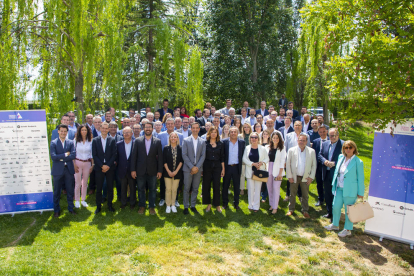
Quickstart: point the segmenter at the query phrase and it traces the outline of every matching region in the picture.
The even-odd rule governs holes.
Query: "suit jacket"
[[[190,135],[191,137],[192,133],[190,128],[188,128],[187,133],[189,137]],[[178,133],[182,133],[181,134],[183,133],[183,129],[182,128],[175,131]]]
[[[345,171],[344,176],[343,197],[351,197],[356,198],[358,194],[360,196],[364,196],[364,192],[365,188],[364,183],[364,169],[363,162],[355,155],[349,163]],[[337,186],[337,175],[338,177],[340,167],[345,160],[345,156],[341,153],[338,158],[338,165],[335,170],[332,185],[332,193],[335,194]]]
[[[112,137],[112,135],[111,137],[115,139],[115,143],[117,143],[122,140],[123,140],[123,136],[118,134],[118,133],[114,136],[116,137]],[[110,134],[108,132],[108,136],[110,136]]]
[[[276,120],[275,125],[275,129],[278,130],[279,130],[279,129],[284,127],[284,121],[280,122]],[[282,136],[283,138],[283,133]]]
[[[198,171],[203,171],[203,165],[205,158],[206,145],[204,140],[199,137],[197,137],[197,151],[195,155],[194,150],[194,148],[192,138],[193,140],[193,136],[184,139],[183,144],[182,151],[182,155],[184,162],[183,167],[183,171],[186,172],[190,172],[193,167],[195,166],[200,170]]]
[[[283,139],[286,139],[284,135],[284,126],[280,127],[278,130],[281,132]],[[293,127],[290,126],[288,130],[288,134],[292,132],[294,132],[294,131]]]
[[[51,141],[56,140],[54,139],[59,139],[58,129],[57,128],[53,130],[52,133]],[[67,139],[72,140],[75,138],[75,134],[76,134],[74,131],[70,130],[68,132]]]
[[[172,150],[171,146],[165,146],[163,150],[163,163],[166,164],[170,171],[173,172],[173,161]],[[179,145],[177,145],[177,153],[176,164],[177,168],[180,163],[184,163],[182,156],[182,147]],[[182,179],[183,175],[182,170],[183,172],[183,167],[182,165],[180,169],[174,178],[175,179]],[[163,177],[165,177],[170,178],[164,166],[163,171]]]
[[[321,166],[322,164],[319,159],[319,154],[320,152],[322,139],[320,138],[316,138],[318,139],[313,140],[312,147],[315,151],[315,154],[317,158],[317,162],[318,166]],[[329,140],[329,138],[327,135],[327,140]]]
[[[269,115],[268,109],[265,109],[263,117]],[[261,109],[257,109],[256,111],[256,115],[261,114]]]
[[[94,128],[92,132],[93,136],[93,138],[100,136],[99,135],[96,129]]]
[[[297,180],[297,171],[299,158],[299,154],[300,150],[299,145],[289,149],[287,156],[286,169],[286,178],[293,178],[295,183]],[[306,157],[305,168],[302,180],[302,182],[306,182],[308,177],[315,179],[316,168],[317,168],[315,151],[311,147],[305,146]]]
[[[245,173],[245,177],[248,178],[252,178],[253,174],[252,166],[253,162],[249,160],[249,156],[251,149],[251,145],[247,145],[245,149],[243,156],[243,162],[246,166]],[[269,167],[267,165],[269,161],[268,153],[264,146],[260,145],[258,146],[259,158],[259,162],[263,162],[264,163],[260,168],[261,170],[265,170]]]
[[[285,147],[281,150],[277,149],[276,152],[275,161],[269,160],[269,162],[273,162],[273,169],[271,172],[268,167],[269,174],[273,174],[273,178],[277,177],[281,168],[283,169],[282,176],[285,176],[284,166],[286,161],[286,149]],[[270,152],[270,147],[271,146],[267,145],[265,147],[268,153]]]
[[[308,125],[307,131],[305,132],[304,129],[305,123],[303,120],[302,125],[302,132],[309,133],[307,132],[312,129],[311,126],[311,121],[309,121],[307,125]]]
[[[310,142],[313,143],[315,139],[321,138],[320,137],[320,136],[317,130],[316,132],[314,131],[312,130],[314,129],[309,129],[311,130],[308,130],[307,134],[308,134],[310,138]]]
[[[282,98],[280,98],[278,102],[279,107],[282,107],[286,109],[289,101],[287,98],[284,99],[284,103],[282,105]]]
[[[117,149],[117,157],[116,161],[117,165],[117,172],[120,179],[122,179],[127,175],[131,176],[130,175],[131,171],[130,170],[130,162],[132,154],[133,146],[134,142],[134,138],[132,138],[131,144],[132,142],[129,158],[127,159],[126,155],[125,146],[125,142],[126,141],[122,140],[116,143]]]
[[[335,162],[335,166],[333,167],[329,170],[327,170],[327,166],[323,165],[322,168],[322,179],[324,180],[326,176],[326,173],[329,172],[332,178],[334,177],[334,173],[336,168],[336,166],[338,163],[338,158],[342,151],[342,144],[345,142],[339,139],[336,145],[334,152],[333,152],[331,160],[329,160],[329,147],[331,143],[331,141],[326,141],[322,144],[322,148],[320,152],[319,153],[318,158],[321,164],[323,164],[326,160]]]
[[[168,135],[167,131],[163,131],[157,135],[157,138],[160,139],[162,147],[162,149],[166,146],[168,145],[169,137],[169,133]],[[181,146],[183,142],[183,138],[182,134],[177,132],[179,139],[179,143]]]
[[[96,137],[92,139],[92,154],[94,161],[95,167],[94,165],[94,170],[99,171],[101,171],[102,166],[105,165],[109,166],[111,170],[115,170],[116,167],[115,162],[117,158],[117,149],[116,144],[114,139],[108,135],[107,136],[105,152],[103,152],[103,147],[101,139],[101,136]]]
[[[145,135],[140,137],[136,138],[133,146],[133,150],[131,158],[131,172],[136,171],[137,176],[144,176],[146,173],[150,176],[155,176],[163,171],[163,161],[162,148],[160,139],[151,136],[151,144],[150,149],[148,155],[147,155],[145,143]]]
[[[290,133],[289,132],[285,138],[285,143],[286,151],[288,152],[290,148],[294,148],[292,147],[297,146],[297,143],[295,141],[295,137],[296,133],[294,132]],[[307,133],[307,146],[310,147],[310,139],[308,135]],[[306,133],[301,132],[301,134],[305,134]]]
[[[238,138],[238,167],[240,175],[242,171],[243,157],[244,151],[246,146],[245,145],[245,141],[242,139]],[[228,162],[229,160],[229,152],[230,138],[227,138],[222,140],[224,146],[225,164],[225,171],[227,171],[227,168],[229,164]]]
[[[161,108],[157,110],[160,114],[160,119],[161,121],[166,113],[170,113],[172,116],[173,114],[173,110],[169,108],[168,107],[167,112],[166,111],[165,113],[163,108]]]
[[[65,163],[67,164],[68,169],[71,174],[75,174],[74,166],[73,161],[76,157],[76,150],[74,146],[73,140],[66,139],[64,147],[63,149],[62,144],[59,138],[56,139],[52,140],[50,146],[50,150],[51,158],[53,162],[52,166],[51,175],[56,176],[63,175]],[[65,156],[65,152],[70,152],[70,156]]]

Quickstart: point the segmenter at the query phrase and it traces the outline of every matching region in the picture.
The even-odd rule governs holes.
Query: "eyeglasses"
[[[336,137],[338,135],[329,135],[329,137]]]
[[[258,139],[258,137],[254,136],[249,137],[252,139]]]
[[[345,150],[352,149],[354,148],[352,147],[344,147]]]

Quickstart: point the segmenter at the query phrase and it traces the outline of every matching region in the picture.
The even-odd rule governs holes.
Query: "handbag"
[[[374,217],[374,213],[372,208],[368,202],[364,201],[363,202],[357,203],[353,205],[347,205],[347,212],[349,220],[353,223],[358,223],[356,222],[364,221],[373,217]]]
[[[268,181],[269,173],[268,171],[262,170],[257,170],[253,172],[252,180],[257,181],[263,182],[267,182]],[[265,165],[265,170],[266,168],[266,163],[264,163]]]

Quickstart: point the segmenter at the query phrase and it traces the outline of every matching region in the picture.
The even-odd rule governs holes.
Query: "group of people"
[[[239,209],[240,195],[244,195],[247,182],[248,208],[253,213],[260,209],[260,204],[269,198],[269,214],[277,214],[283,176],[288,180],[285,200],[289,202],[288,216],[294,215],[297,195],[301,204],[303,216],[309,219],[309,185],[316,179],[318,198],[317,206],[325,205],[326,213],[324,217],[332,222],[324,228],[338,231],[342,207],[355,203],[356,199],[364,196],[364,174],[362,161],[358,157],[356,142],[340,140],[338,129],[327,127],[321,115],[313,119],[304,106],[299,112],[293,109],[293,104],[282,95],[277,112],[274,106],[266,107],[266,102],[262,101],[258,110],[250,108],[247,101],[236,113],[231,100],[226,100],[226,106],[218,110],[208,102],[203,111],[196,109],[193,116],[189,116],[184,107],[168,108],[169,101],[164,99],[162,108],[152,113],[151,108],[147,107],[145,117],[131,109],[129,118],[123,118],[121,130],[114,120],[115,109],[110,108],[103,117],[87,115],[85,124],[77,125],[74,121],[75,115],[70,111],[62,117],[60,125],[52,132],[51,155],[53,162],[52,173],[54,181],[54,206],[55,218],[60,216],[59,200],[62,189],[66,191],[69,213],[76,214],[73,208],[87,207],[86,198],[89,178],[89,194],[96,193],[96,214],[101,212],[103,202],[107,201],[108,211],[114,212],[113,199],[113,186],[116,182],[117,195],[123,209],[128,205],[133,209],[138,204],[138,214],[145,214],[147,194],[150,215],[156,214],[157,179],[160,183],[159,206],[166,205],[166,213],[177,213],[179,190],[183,191],[184,214],[198,213],[196,206],[200,183],[202,187],[202,204],[207,205],[205,211],[210,212],[213,207],[220,213],[230,205],[229,198],[232,183],[234,209]],[[344,228],[338,235],[342,237],[350,235],[353,225],[346,215]]]

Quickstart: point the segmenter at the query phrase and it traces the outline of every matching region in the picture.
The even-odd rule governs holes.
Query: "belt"
[[[297,175],[297,177],[303,177],[303,175],[301,176],[302,175]]]
[[[235,166],[238,166],[238,164],[230,164],[232,165],[227,165],[233,167]]]
[[[76,158],[75,159],[82,162],[91,162],[91,159],[84,160]]]

